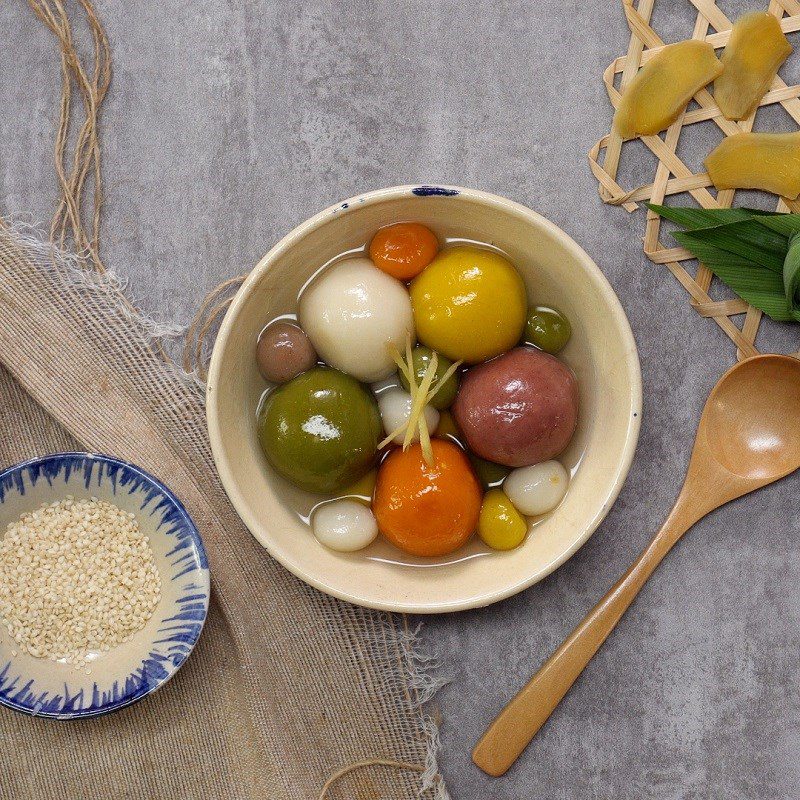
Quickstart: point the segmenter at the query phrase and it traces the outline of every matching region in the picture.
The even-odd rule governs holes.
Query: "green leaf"
[[[782,273],[784,260],[788,247],[788,239],[761,225],[754,220],[748,219],[708,228],[702,228],[682,233],[680,237],[689,241],[702,241],[715,247],[778,273]]]
[[[755,268],[763,269],[744,257],[737,256],[727,251],[718,248],[708,242],[694,236],[694,232],[680,231],[672,234],[676,240],[702,262],[710,267],[719,264],[728,265],[737,269],[747,270]]]
[[[703,209],[684,207],[671,207],[647,203],[647,207],[664,218],[690,230],[717,226],[743,220],[748,220],[763,213],[740,208],[724,209]]]
[[[778,214],[768,217],[757,218],[757,222],[788,238],[800,232],[800,214]]]
[[[788,214],[743,208],[727,209],[699,209],[648,204],[650,210],[686,229],[671,235],[740,297],[776,321],[800,321],[800,214]]]
[[[783,281],[786,301],[793,312],[797,311],[797,304],[798,290],[800,290],[800,235],[795,234],[790,241],[789,248],[784,262],[783,273]]]
[[[718,264],[713,267],[709,265],[709,269],[740,297],[769,316],[773,320],[781,322],[800,321],[800,316],[794,314],[792,309],[785,297],[781,278],[773,272],[759,267],[754,267],[749,270],[742,270],[728,265]]]
[[[782,276],[771,270],[760,266],[746,259],[717,248],[701,239],[694,238],[693,233],[680,232],[673,235],[731,289],[740,297],[763,312],[775,321],[800,321],[800,312],[793,310],[786,299]]]

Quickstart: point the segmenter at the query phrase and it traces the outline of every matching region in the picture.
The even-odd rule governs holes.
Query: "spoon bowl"
[[[788,356],[766,355],[740,362],[725,374],[713,390],[706,405],[699,433],[704,436],[704,444],[716,461],[734,475],[762,482],[776,480],[800,468],[800,360]]]

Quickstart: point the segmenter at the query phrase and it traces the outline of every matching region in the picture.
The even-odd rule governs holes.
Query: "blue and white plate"
[[[8,525],[23,514],[72,494],[76,499],[96,497],[135,514],[141,530],[149,537],[162,582],[162,601],[144,629],[127,642],[109,652],[90,653],[89,676],[68,664],[32,657],[22,652],[0,621],[0,704],[28,714],[58,719],[69,719],[96,716],[125,707],[152,693],[173,676],[189,656],[202,631],[209,605],[210,583],[207,559],[201,537],[180,501],[157,479],[133,465],[108,456],[82,453],[67,453],[41,457],[9,468],[0,473],[0,539]]]

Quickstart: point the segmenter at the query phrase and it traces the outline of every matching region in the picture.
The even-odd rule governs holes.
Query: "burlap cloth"
[[[416,656],[403,619],[341,603],[305,586],[272,560],[247,531],[231,507],[217,478],[206,436],[202,389],[193,378],[166,363],[154,348],[154,327],[130,308],[112,274],[99,275],[34,237],[0,226],[0,423],[0,460],[3,466],[38,454],[74,449],[100,451],[133,461],[165,480],[182,500],[203,535],[211,564],[214,598],[208,622],[196,652],[170,684],[133,707],[95,720],[62,723],[32,718],[0,707],[0,797],[4,800],[75,800],[79,798],[255,798],[272,800],[318,798],[325,782],[339,767],[375,758],[429,768],[425,773],[373,764],[341,776],[324,796],[349,800],[406,800],[427,786],[424,796],[444,798],[447,793],[436,774],[433,725],[419,707],[434,685]]]

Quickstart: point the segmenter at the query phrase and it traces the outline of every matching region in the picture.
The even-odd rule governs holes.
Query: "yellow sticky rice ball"
[[[507,495],[500,489],[495,488],[488,491],[484,496],[479,514],[478,533],[481,539],[490,547],[496,550],[510,550],[519,546],[525,539],[527,532],[527,523],[511,502]]]
[[[458,246],[441,252],[411,284],[410,292],[418,338],[425,345],[452,360],[462,360],[470,364],[480,363],[513,348],[520,340],[526,319],[527,305],[525,286],[519,273],[507,259],[494,252],[467,246]]]

